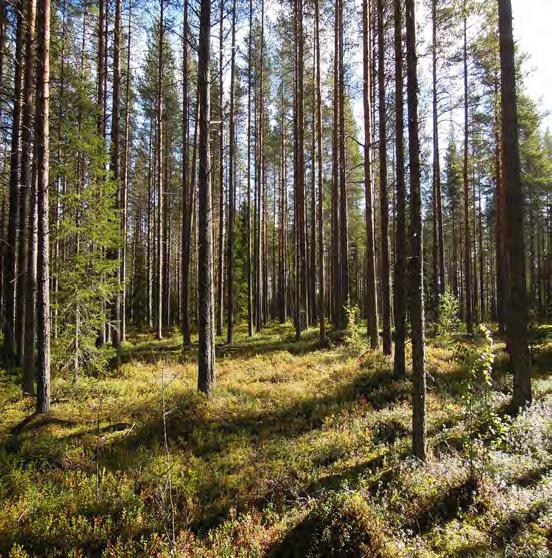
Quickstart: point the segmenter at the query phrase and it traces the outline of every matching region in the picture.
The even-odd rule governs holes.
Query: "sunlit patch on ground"
[[[182,352],[177,335],[158,342],[145,335],[135,335],[125,347],[121,370],[102,378],[53,379],[54,410],[50,418],[33,417],[34,400],[20,397],[15,375],[3,373],[0,379],[0,556],[169,556],[175,548],[177,556],[442,556],[548,556],[552,521],[552,428],[551,341],[545,330],[535,356],[535,407],[514,421],[500,442],[476,457],[465,452],[466,422],[460,392],[465,371],[455,358],[455,345],[428,348],[428,431],[432,457],[425,466],[410,460],[410,381],[393,378],[390,359],[335,343],[321,349],[314,329],[295,344],[291,325],[271,327],[251,341],[240,328],[234,347],[219,346],[217,390],[209,401],[196,393],[195,348]],[[499,356],[492,400],[499,406],[509,397],[510,378],[504,356]]]

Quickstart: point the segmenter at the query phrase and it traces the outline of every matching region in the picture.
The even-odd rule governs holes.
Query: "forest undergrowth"
[[[316,330],[309,330],[297,344],[292,325],[274,325],[250,340],[240,328],[234,347],[218,346],[218,384],[210,400],[196,392],[196,349],[183,352],[178,334],[159,342],[146,334],[134,334],[124,348],[120,370],[101,377],[53,378],[53,414],[33,416],[34,399],[20,397],[19,371],[1,371],[0,384],[0,556],[213,557],[357,556],[376,557],[548,557],[552,546],[552,326],[539,328],[533,347],[535,404],[514,420],[506,413],[512,390],[504,344],[498,341],[489,350],[484,336],[472,343],[461,336],[432,338],[428,347],[428,462],[420,465],[409,457],[411,440],[410,380],[393,377],[392,360],[365,350],[356,331],[321,348]],[[478,365],[488,349],[494,356],[491,375],[480,382]]]

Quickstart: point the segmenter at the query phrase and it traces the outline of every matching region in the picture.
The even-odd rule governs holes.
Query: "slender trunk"
[[[392,353],[391,329],[391,296],[390,273],[389,238],[389,211],[387,175],[387,125],[385,79],[385,50],[384,9],[383,0],[378,0],[377,4],[378,24],[377,32],[378,38],[378,96],[379,118],[379,151],[380,207],[381,260],[382,310],[382,324],[383,352],[386,356]]]
[[[303,24],[303,0],[295,0],[295,17],[297,49],[297,61],[296,65],[297,71],[296,96],[296,158],[295,195],[296,199],[295,210],[295,218],[297,237],[296,297],[297,297],[296,339],[300,338],[302,330],[307,326],[307,280],[306,257],[306,218],[305,195],[305,159],[304,136],[304,47]]]
[[[5,61],[4,63],[5,54],[7,19],[6,0],[0,0],[0,83],[4,83],[4,79]],[[4,318],[4,282],[5,256],[6,248],[4,242],[0,248],[0,318]],[[1,220],[1,227],[0,232],[3,238],[6,238],[6,197],[3,191],[2,201]],[[5,148],[3,145],[2,150],[3,159],[2,164],[2,173],[5,169]],[[0,102],[0,122],[3,122],[4,113],[2,104]]]
[[[343,0],[338,0],[339,24],[339,48],[338,53],[339,77],[338,81],[339,87],[338,95],[339,111],[339,173],[340,205],[339,219],[340,229],[341,284],[340,282],[341,295],[340,312],[341,318],[340,323],[346,326],[345,306],[350,303],[349,255],[348,236],[348,198],[347,193],[346,170],[347,161],[346,156],[345,103],[345,80],[344,57],[344,34],[343,11]]]
[[[235,138],[235,60],[236,36],[237,0],[233,0],[232,13],[232,32],[230,83],[229,132],[229,171],[228,175],[229,187],[229,191],[228,238],[227,243],[228,247],[227,262],[227,286],[228,290],[227,301],[227,341],[229,345],[233,345],[234,323],[234,232],[235,210]]]
[[[248,52],[248,100],[247,123],[247,243],[247,298],[248,332],[249,337],[253,337],[254,332],[253,327],[253,318],[252,265],[252,254],[251,231],[252,226],[251,217],[251,113],[252,97],[251,93],[252,83],[252,53],[253,31],[253,1],[249,0],[249,29]]]
[[[107,79],[108,36],[108,17],[109,3],[105,0],[99,0],[98,37],[98,72],[97,125],[98,135],[102,142],[102,148],[106,149],[107,97]],[[97,344],[102,347],[105,344],[107,336],[105,323],[99,327]]]
[[[370,345],[372,349],[377,349],[379,344],[376,273],[375,242],[374,200],[372,176],[373,172],[372,165],[372,102],[371,95],[372,81],[370,46],[370,37],[371,15],[368,0],[363,0],[363,92],[364,114],[364,175],[365,197],[366,257],[366,288],[365,299],[367,322],[367,332],[370,339]]]
[[[16,17],[16,48],[14,64],[14,79],[11,142],[9,185],[9,203],[7,244],[5,248],[4,275],[4,322],[3,327],[5,356],[10,360],[16,360],[17,356],[15,325],[15,310],[17,270],[16,266],[19,197],[18,187],[20,175],[21,151],[21,122],[24,52],[24,13],[25,13],[23,0],[19,0],[15,5]]]
[[[191,344],[190,321],[190,288],[189,284],[191,260],[191,237],[192,229],[191,225],[193,208],[191,192],[189,160],[189,72],[188,65],[189,51],[188,36],[189,32],[188,21],[189,4],[188,0],[184,0],[183,37],[183,89],[182,93],[183,105],[182,109],[183,115],[183,123],[182,127],[183,135],[182,187],[182,230],[181,271],[181,327],[183,338],[183,346],[188,348]],[[194,136],[194,145],[196,140]]]
[[[37,413],[48,413],[50,409],[50,311],[49,288],[49,94],[50,72],[49,62],[50,40],[50,0],[38,0],[37,21],[38,26],[37,79],[36,128],[37,160],[38,229],[37,294],[37,349],[38,353],[37,372]]]
[[[402,0],[394,0],[395,42],[395,76],[396,146],[396,195],[397,213],[396,217],[395,274],[395,344],[394,365],[395,375],[401,377],[405,375],[405,346],[407,333],[406,320],[406,299],[407,279],[406,270],[407,266],[406,201],[405,169],[404,164],[404,120],[403,67],[402,32]]]
[[[22,365],[25,374],[30,376],[29,386],[31,391],[24,388],[26,392],[30,392],[34,392],[35,364],[36,311],[37,269],[37,193],[36,182],[37,174],[36,163],[33,161],[32,170],[29,215],[28,248],[27,269],[25,291],[26,300],[25,305],[25,333],[23,359]]]
[[[324,196],[323,173],[323,163],[322,159],[323,155],[322,132],[321,66],[320,45],[320,15],[319,0],[315,0],[315,41],[316,63],[316,110],[317,154],[318,188],[318,261],[319,299],[319,304],[318,313],[319,317],[320,339],[321,343],[326,342],[326,308],[325,285],[324,244]]]
[[[264,0],[261,0],[261,17],[259,53],[259,62],[256,75],[256,94],[257,98],[256,107],[256,158],[256,172],[256,219],[255,242],[255,312],[256,330],[260,331],[264,323],[264,296],[265,292],[264,278],[266,271],[264,267],[264,226],[265,222],[264,215],[264,188],[265,184],[264,161],[264,25],[265,21]]]
[[[423,273],[422,206],[420,151],[418,120],[418,86],[416,40],[415,0],[406,0],[407,81],[409,142],[410,178],[411,240],[410,314],[412,333],[413,412],[413,452],[415,457],[421,460],[426,460],[426,391],[424,321]]]
[[[216,329],[216,335],[222,335],[222,327],[224,319],[224,267],[225,261],[224,257],[225,251],[225,222],[224,169],[224,85],[224,58],[223,54],[224,42],[224,0],[220,0],[219,57],[219,125],[218,132],[219,144],[218,142],[219,151],[218,155],[219,159],[219,224],[217,280]]]
[[[469,137],[468,72],[467,49],[467,15],[466,0],[464,2],[464,17],[463,24],[464,35],[463,56],[464,90],[464,145],[463,168],[463,186],[464,208],[464,275],[465,287],[464,291],[466,327],[468,334],[473,334],[473,313],[472,282],[471,241],[469,211],[469,178],[468,174],[469,152]]]
[[[163,80],[164,62],[163,58],[164,40],[164,4],[165,0],[160,0],[158,58],[157,108],[156,113],[157,134],[156,167],[157,205],[157,270],[156,333],[157,339],[161,339],[163,334],[163,215],[163,201],[164,196],[163,185],[163,164],[164,160],[163,153],[163,113],[164,109],[163,102]]]
[[[106,18],[104,6],[105,0],[99,0],[98,5],[99,12],[98,21],[98,74],[97,105],[98,109],[97,120],[97,125],[98,135],[102,138],[104,137],[105,129],[104,121],[105,115],[103,110],[105,94],[104,88],[105,72],[105,36],[104,31],[106,23]]]
[[[201,0],[199,41],[198,80],[199,121],[199,218],[198,222],[199,228],[198,279],[199,326],[198,389],[208,395],[210,394],[215,382],[214,292],[213,283],[213,254],[211,172],[210,147],[210,94],[209,87],[210,77],[209,64],[210,58],[211,0]]]
[[[132,11],[132,4],[130,1],[129,5],[127,33],[126,73],[125,86],[125,125],[124,148],[124,167],[121,198],[122,220],[122,246],[120,272],[121,288],[121,342],[126,341],[127,305],[127,253],[128,231],[128,198],[130,163],[130,113],[131,107],[130,102],[131,90],[130,64],[131,50],[131,33]]]
[[[113,89],[111,135],[111,157],[110,168],[111,176],[116,186],[114,204],[119,219],[121,219],[120,161],[120,57],[121,21],[121,0],[115,0],[114,38],[113,45]],[[119,247],[114,250],[110,257],[118,263],[116,272],[117,280],[117,290],[111,302],[111,330],[113,347],[118,351],[121,343],[121,301],[120,292],[121,284],[120,267],[121,251]],[[120,226],[122,230],[122,220]]]
[[[479,292],[480,320],[485,321],[486,314],[485,293],[485,287],[484,280],[485,282],[484,265],[483,238],[483,227],[482,204],[482,197],[481,186],[478,187],[478,235],[479,257]]]
[[[313,47],[312,99],[312,134],[310,163],[311,177],[310,200],[310,238],[307,247],[309,258],[309,268],[308,272],[309,286],[309,295],[308,299],[309,315],[309,322],[314,324],[317,320],[316,281],[317,283],[316,262],[317,258],[316,249],[317,230],[316,225],[317,221],[316,206],[316,167],[315,163],[316,157],[317,124],[316,117],[316,53]]]
[[[332,246],[331,255],[332,283],[331,287],[332,299],[332,318],[334,323],[338,328],[341,324],[340,319],[342,313],[341,302],[342,298],[341,293],[340,253],[339,204],[339,149],[338,145],[339,139],[339,103],[338,101],[339,89],[339,12],[338,4],[336,1],[335,8],[334,36],[333,93],[333,109],[332,162],[332,174],[331,225],[332,237],[331,242]]]
[[[20,208],[20,214],[19,219],[20,231],[18,247],[18,272],[16,292],[17,293],[16,310],[17,342],[19,359],[21,363],[29,351],[34,354],[34,345],[28,347],[25,342],[26,336],[26,318],[27,288],[34,288],[28,277],[29,265],[28,259],[32,233],[33,219],[30,209],[31,201],[32,177],[31,166],[32,162],[33,136],[32,130],[33,120],[34,68],[34,44],[36,5],[36,0],[29,0],[27,4],[26,21],[25,63],[22,117]],[[34,390],[34,376],[32,367],[23,366],[23,391],[31,394]],[[34,311],[35,307],[31,306],[30,310]],[[28,316],[32,322],[32,316]]]
[[[154,188],[153,181],[152,163],[153,159],[153,119],[150,121],[148,155],[148,196],[147,219],[147,309],[147,317],[148,327],[153,328],[153,247],[155,235],[154,227],[153,204],[153,192]]]
[[[507,302],[507,290],[506,286],[507,280],[507,256],[506,252],[507,224],[505,219],[506,205],[505,201],[506,197],[504,183],[502,173],[502,162],[501,157],[502,153],[501,130],[501,115],[498,78],[495,84],[495,156],[494,155],[495,169],[496,199],[495,203],[496,221],[496,272],[497,294],[496,298],[497,316],[497,320],[500,332],[504,334],[506,330]]]
[[[171,245],[169,234],[169,230],[171,210],[171,183],[169,179],[171,172],[171,158],[170,160],[171,147],[169,141],[169,135],[167,134],[164,144],[164,163],[163,178],[164,182],[163,191],[166,198],[163,203],[163,216],[162,229],[163,247],[162,251],[163,257],[163,315],[162,322],[164,328],[170,328],[170,318],[171,310],[170,306],[171,298],[171,288],[170,281],[171,275],[170,271]]]
[[[285,323],[287,319],[287,158],[286,141],[285,118],[284,92],[282,86],[280,91],[281,99],[281,124],[280,122],[281,132],[280,167],[280,200],[279,223],[279,249],[280,253],[279,260],[279,317],[281,323]]]
[[[444,251],[443,219],[442,212],[441,175],[440,160],[438,106],[437,71],[437,0],[432,0],[432,72],[433,86],[432,91],[433,97],[432,101],[433,115],[433,213],[433,270],[435,285],[435,292],[436,300],[438,301],[439,296],[445,292],[445,274]]]

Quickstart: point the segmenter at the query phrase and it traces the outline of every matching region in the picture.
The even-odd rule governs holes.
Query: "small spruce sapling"
[[[354,350],[362,350],[365,344],[365,340],[362,333],[360,325],[360,310],[357,306],[353,305],[349,302],[344,308],[347,326],[346,326],[344,342],[347,346]]]
[[[439,319],[437,325],[437,334],[440,339],[446,340],[458,333],[461,325],[460,314],[460,305],[458,300],[448,288],[441,298],[439,308]]]
[[[479,326],[478,335],[483,344],[468,349],[464,354],[463,360],[467,367],[467,374],[462,383],[462,399],[466,421],[466,430],[464,443],[468,456],[471,472],[475,472],[477,461],[483,466],[488,462],[490,449],[500,443],[507,430],[507,422],[497,414],[492,402],[492,373],[495,356],[495,345],[490,331],[483,323]]]

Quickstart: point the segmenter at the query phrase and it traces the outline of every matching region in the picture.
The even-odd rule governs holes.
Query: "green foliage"
[[[93,378],[81,375],[74,383],[58,375],[52,379],[57,401],[50,417],[35,417],[15,430],[32,412],[32,401],[21,396],[16,377],[0,371],[0,507],[0,555],[65,556],[220,558],[282,556],[360,556],[438,558],[453,556],[499,556],[506,550],[511,557],[546,556],[550,485],[549,465],[552,440],[549,381],[544,374],[535,378],[536,403],[515,419],[500,444],[494,443],[486,420],[466,422],[465,404],[458,395],[461,376],[484,368],[489,404],[505,398],[489,384],[488,354],[496,352],[485,335],[467,342],[466,358],[454,363],[452,347],[429,345],[427,353],[432,382],[428,395],[428,443],[433,455],[424,465],[410,458],[410,382],[396,380],[387,358],[369,352],[361,363],[354,352],[342,345],[320,349],[316,330],[307,331],[299,344],[293,343],[293,327],[288,324],[271,326],[251,340],[241,324],[236,331],[236,343],[218,354],[219,380],[216,392],[209,401],[196,394],[197,346],[181,355],[179,335],[156,341],[146,334],[130,333],[119,374]],[[166,475],[161,377],[166,381],[166,420],[175,515],[175,541],[166,531]],[[465,438],[475,434],[489,447],[475,477],[470,469]],[[475,404],[482,374],[476,373],[470,387]],[[496,366],[494,381],[505,380],[501,366]],[[536,357],[546,363],[548,343]]]
[[[56,204],[59,209],[53,236],[54,246],[60,246],[64,249],[55,259],[52,273],[57,285],[52,302],[56,328],[52,357],[54,367],[61,371],[71,370],[75,375],[82,371],[89,373],[98,373],[105,369],[112,356],[112,349],[96,347],[98,332],[109,320],[109,305],[117,290],[116,272],[119,266],[118,260],[111,256],[121,244],[119,216],[115,206],[118,185],[112,180],[107,168],[107,153],[104,140],[97,135],[96,110],[92,93],[94,87],[87,75],[75,74],[73,78],[74,93],[66,107],[79,123],[76,127],[72,117],[59,122],[62,131],[57,147],[59,155],[52,163],[52,172],[58,185]]]
[[[499,444],[507,431],[507,424],[506,419],[501,418],[496,411],[492,398],[492,378],[493,364],[496,358],[493,338],[489,329],[484,325],[479,325],[479,332],[481,345],[467,350],[464,363],[467,368],[467,374],[462,383],[462,399],[466,421],[468,426],[464,440],[471,467],[475,467],[477,457],[481,458],[483,462],[487,461],[487,453],[495,445]]]
[[[437,335],[443,339],[448,339],[458,333],[461,327],[460,312],[460,304],[458,300],[454,295],[450,289],[447,289],[440,299],[439,310],[439,318],[437,326]]]
[[[345,344],[352,349],[359,352],[366,343],[361,331],[360,320],[360,310],[357,305],[353,305],[349,302],[344,308],[346,317]]]

